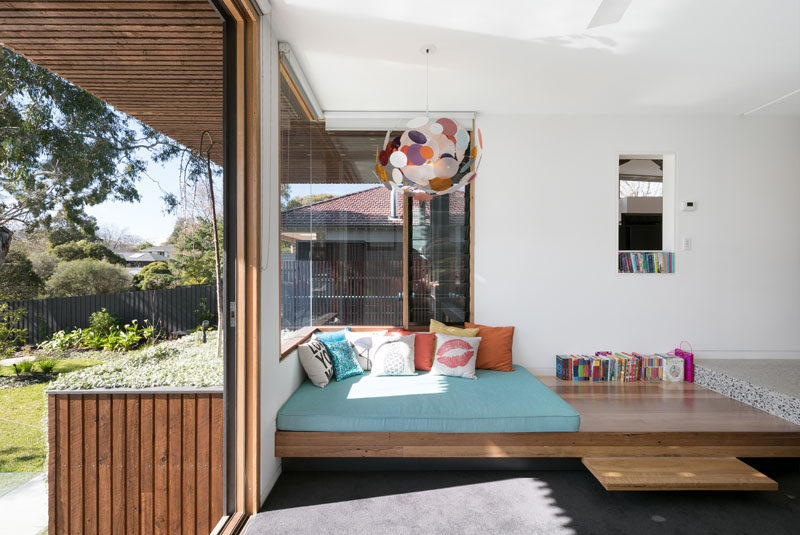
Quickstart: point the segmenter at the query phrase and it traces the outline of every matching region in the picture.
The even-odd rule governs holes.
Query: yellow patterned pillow
[[[430,332],[462,337],[474,337],[478,336],[480,328],[461,328],[448,326],[438,321],[431,319],[429,328]]]

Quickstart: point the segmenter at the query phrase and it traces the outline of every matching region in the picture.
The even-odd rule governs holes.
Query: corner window
[[[412,200],[385,186],[374,175],[376,148],[384,142],[386,131],[327,131],[324,122],[313,120],[292,84],[282,76],[280,87],[280,188],[281,323],[282,341],[291,340],[297,331],[308,326],[341,325],[368,325],[403,326],[406,318],[409,324],[427,324],[431,318],[450,323],[462,323],[469,319],[469,193],[463,191],[425,201]],[[410,291],[406,299],[402,291],[407,275]]]

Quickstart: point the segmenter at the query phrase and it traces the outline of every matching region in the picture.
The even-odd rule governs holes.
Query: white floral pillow
[[[376,331],[363,332],[349,331],[345,332],[345,336],[353,349],[363,370],[367,371],[372,369],[373,354],[374,344],[373,337],[384,337],[388,330]]]
[[[407,375],[416,375],[414,364],[414,345],[415,337],[413,334],[405,336],[394,336],[374,337],[373,341],[372,354],[373,358],[371,375],[388,375],[392,376]]]
[[[475,368],[479,345],[481,341],[481,337],[460,337],[436,333],[437,344],[432,367],[430,373],[434,375],[442,375],[477,379]]]

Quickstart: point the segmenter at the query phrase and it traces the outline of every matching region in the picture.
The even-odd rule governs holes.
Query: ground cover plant
[[[223,360],[216,355],[216,332],[207,332],[207,343],[202,343],[202,333],[197,332],[177,340],[164,342],[121,355],[114,359],[95,367],[60,377],[51,384],[51,389],[66,390],[73,390],[99,388],[142,388],[163,386],[180,387],[192,386],[196,387],[221,386],[223,379]]]

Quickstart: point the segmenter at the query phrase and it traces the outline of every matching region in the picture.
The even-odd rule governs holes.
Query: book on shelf
[[[664,251],[660,252],[618,252],[618,273],[674,273],[674,253]]]
[[[619,352],[601,351],[591,355],[562,354],[556,356],[556,376],[560,379],[570,381],[612,382],[634,382],[638,381],[653,382],[661,381],[670,382],[684,381],[684,366],[683,359],[663,354],[655,354],[647,355],[634,352]]]

